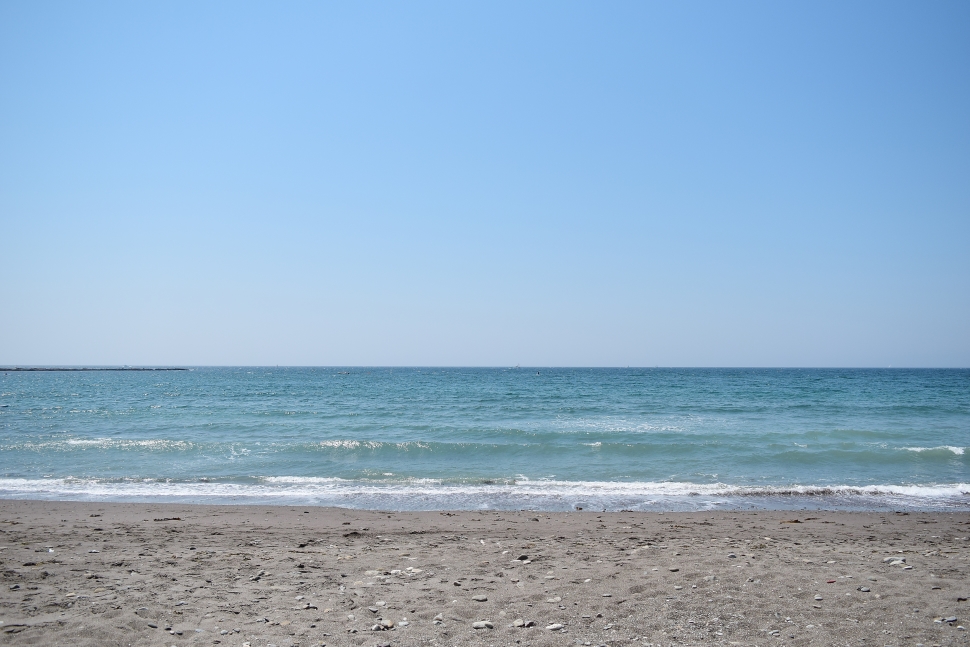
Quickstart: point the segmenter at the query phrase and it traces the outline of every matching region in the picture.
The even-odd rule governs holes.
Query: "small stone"
[[[858,591],[867,593],[871,591],[871,590],[869,587],[861,586],[857,589]]]
[[[481,602],[486,602],[487,600],[487,596],[479,594],[472,597],[473,602],[474,601]]]
[[[397,624],[398,627],[404,627],[409,626],[410,623],[408,621],[404,620],[400,621]]]
[[[559,623],[554,623],[547,626],[545,630],[554,631],[560,630],[564,628],[564,625]]]
[[[524,554],[517,557],[516,560],[521,561],[525,561],[529,559],[529,556]]]
[[[612,597],[612,594],[608,593],[604,593],[603,595],[602,593],[602,597]]]
[[[823,598],[821,595],[815,595],[814,598],[816,601],[820,601],[824,599]]]
[[[375,614],[378,613],[379,609],[377,607],[371,606],[373,607],[368,607],[368,610],[373,613]]]
[[[559,595],[555,597],[549,598],[545,601],[548,603],[557,603],[562,601],[562,599]]]
[[[668,569],[670,570],[668,571],[673,572],[678,572],[680,568],[672,567]]]
[[[524,627],[525,623],[523,619],[519,618],[518,618],[513,621],[512,626],[515,627]]]
[[[737,555],[733,553],[730,553],[726,556],[731,559],[735,559],[737,556]]]
[[[379,601],[375,604],[380,607],[385,607],[387,603],[384,601]]]
[[[158,627],[158,625],[153,623],[147,623],[147,626],[151,628],[157,629]]]
[[[536,622],[532,620],[530,620],[525,622],[524,627],[528,628],[536,626]]]
[[[442,613],[440,613],[435,616],[434,615],[433,621],[437,622],[441,622],[445,619],[444,618]]]
[[[954,616],[952,617],[948,617],[943,619],[943,622],[950,623],[952,623],[957,622],[958,618]]]
[[[484,629],[489,629],[493,628],[493,623],[486,621],[478,621],[472,623],[472,628],[477,630]]]

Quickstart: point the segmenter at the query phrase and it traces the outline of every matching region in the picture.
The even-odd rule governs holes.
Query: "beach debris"
[[[375,624],[371,627],[371,631],[381,631],[388,630],[394,627],[395,623],[392,621],[380,618],[379,617],[377,624]]]

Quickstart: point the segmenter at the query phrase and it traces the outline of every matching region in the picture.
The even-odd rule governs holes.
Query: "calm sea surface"
[[[180,372],[0,372],[0,497],[84,500],[156,500],[219,503],[315,504],[387,509],[627,509],[646,510],[794,508],[970,510],[970,370],[650,369],[199,368]]]

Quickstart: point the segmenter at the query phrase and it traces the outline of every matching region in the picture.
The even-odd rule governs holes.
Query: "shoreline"
[[[279,506],[47,501],[0,499],[0,537],[3,583],[0,591],[0,630],[9,645],[64,644],[214,645],[244,647],[338,645],[606,645],[802,645],[970,645],[970,608],[970,512],[723,511],[686,512],[384,511],[290,505]]]
[[[146,479],[137,481],[61,478],[40,479],[0,478],[0,500],[17,500],[191,505],[278,506],[298,505],[377,511],[501,511],[572,512],[580,511],[657,513],[662,512],[750,511],[939,512],[970,513],[970,483],[923,486],[904,485],[834,486],[732,486],[721,483],[645,482],[521,481],[515,482],[473,481],[462,484],[387,482],[333,478],[253,477],[244,482],[213,479],[176,481]]]

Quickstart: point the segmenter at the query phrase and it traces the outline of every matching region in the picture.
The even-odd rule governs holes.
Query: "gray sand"
[[[265,507],[0,501],[0,539],[3,579],[0,591],[0,639],[4,645],[213,645],[242,647],[334,645],[451,646],[640,645],[964,645],[970,643],[970,584],[970,514],[805,512],[611,513],[458,512],[388,513],[309,507]]]

